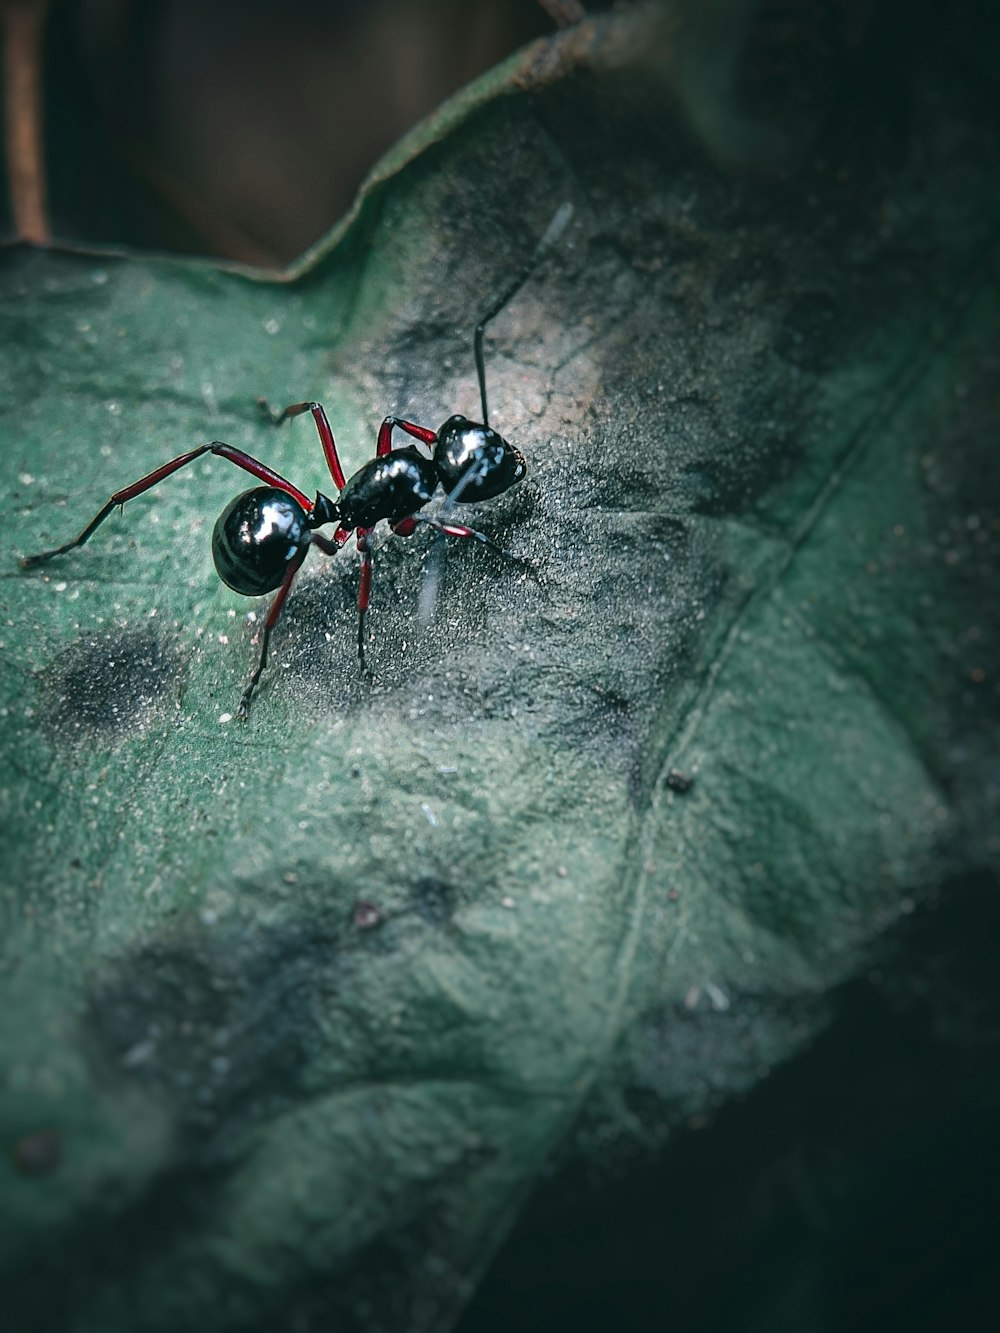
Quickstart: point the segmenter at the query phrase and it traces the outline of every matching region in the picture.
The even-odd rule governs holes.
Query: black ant
[[[263,399],[260,408],[274,424],[310,411],[339,497],[335,502],[318,491],[314,500],[254,457],[218,440],[180,455],[112,495],[81,533],[65,545],[20,559],[23,567],[34,567],[84,544],[110,513],[208,452],[227,459],[265,483],[237,496],[221,513],[212,535],[212,553],[218,575],[234,592],[255,597],[278,589],[264,623],[259,660],[242,695],[237,714],[242,721],[248,716],[252,695],[266,666],[270,637],[297,574],[312,545],[332,556],[355,534],[362,560],[358,599],[358,650],[360,666],[364,673],[365,616],[370,603],[372,579],[371,532],[384,519],[396,534],[409,537],[421,522],[451,537],[474,538],[506,556],[486,535],[447,518],[451,505],[491,499],[523,479],[528,468],[523,454],[489,426],[483,354],[484,329],[520,289],[569,222],[573,207],[566,202],[559,208],[521,273],[481,318],[474,331],[473,350],[481,398],[482,422],[477,424],[458,414],[450,416],[437,431],[394,416],[386,416],[378,432],[375,456],[347,480],[324,408],[317,402],[295,403],[272,415]],[[440,486],[448,496],[442,519],[418,513],[432,498]],[[433,451],[429,458],[414,445],[392,448],[392,432],[396,427]],[[338,524],[331,539],[316,531],[331,522]]]

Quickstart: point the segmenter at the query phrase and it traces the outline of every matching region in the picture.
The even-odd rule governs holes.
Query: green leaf
[[[997,633],[982,612],[996,549],[996,276],[1000,181],[990,123],[969,115],[957,73],[916,106],[895,155],[836,138],[788,180],[746,178],[709,160],[683,129],[659,68],[623,66],[632,18],[586,27],[505,66],[374,176],[349,224],[284,285],[193,263],[10,251],[2,264],[4,459],[3,799],[2,1136],[9,1152],[0,1204],[8,1300],[23,1328],[249,1330],[334,1318],[345,1328],[432,1330],[452,1323],[536,1177],[586,1107],[602,1103],[606,1136],[659,1135],[750,1086],[822,1027],[826,990],[867,964],[892,926],[948,876],[990,863]],[[246,727],[231,720],[253,656],[246,604],[214,578],[210,527],[245,478],[217,459],[195,463],[112,517],[83,549],[29,572],[14,557],[70,538],[114,490],[194,445],[221,438],[258,456],[307,491],[330,486],[308,418],[275,431],[255,419],[255,399],[324,401],[350,472],[372,455],[375,427],[387,410],[435,426],[455,410],[478,415],[470,329],[567,198],[577,210],[570,232],[488,333],[487,372],[494,423],[529,456],[529,479],[471,520],[512,553],[541,563],[536,577],[470,543],[449,545],[435,620],[417,615],[430,541],[390,539],[377,551],[371,685],[356,678],[356,557],[309,560],[276,633],[273,657]],[[639,1127],[623,1093],[639,1085],[657,1108]]]

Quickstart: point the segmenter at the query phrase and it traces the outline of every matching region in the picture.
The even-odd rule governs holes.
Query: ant
[[[212,552],[216,571],[230,589],[250,597],[277,591],[264,623],[258,660],[240,700],[238,718],[246,721],[253,695],[267,662],[270,638],[301,565],[312,545],[332,556],[354,535],[362,558],[358,597],[358,651],[361,673],[365,672],[365,619],[372,595],[372,529],[384,519],[396,535],[411,536],[420,522],[450,537],[475,539],[503,555],[507,555],[481,532],[450,520],[449,509],[456,503],[471,503],[493,498],[523,479],[528,468],[523,454],[489,426],[483,352],[484,328],[512,299],[559,237],[572,216],[572,205],[561,205],[520,273],[482,317],[474,330],[473,349],[481,400],[481,424],[455,413],[437,431],[395,416],[386,416],[378,432],[375,457],[346,479],[326,413],[318,401],[295,403],[274,414],[263,399],[258,405],[273,425],[307,412],[311,413],[338,496],[336,501],[317,491],[314,500],[259,460],[218,440],[182,454],[113,494],[76,538],[56,548],[21,558],[21,567],[32,568],[84,544],[111,512],[208,452],[223,457],[265,483],[235,497],[222,512],[213,529]],[[440,486],[447,497],[440,519],[420,513]],[[397,428],[431,450],[429,458],[415,444],[392,448],[392,432]],[[336,523],[332,538],[317,529]]]

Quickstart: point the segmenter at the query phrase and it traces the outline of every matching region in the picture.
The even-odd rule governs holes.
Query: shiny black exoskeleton
[[[307,512],[287,493],[273,487],[259,487],[243,493],[232,500],[217,520],[212,536],[212,555],[219,577],[234,591],[247,596],[263,595],[279,587],[291,562],[311,540]]]
[[[433,458],[442,487],[457,502],[475,502],[492,498],[519,482],[526,475],[527,467],[523,454],[488,426],[474,423],[457,414],[450,417],[439,430]]]
[[[435,492],[438,482],[437,470],[433,462],[411,446],[405,446],[373,459],[356,472],[347,482],[338,499],[341,523],[348,529],[372,528],[382,519],[394,524],[426,505]]]
[[[267,662],[269,639],[296,575],[311,546],[332,555],[354,535],[362,558],[359,592],[358,654],[364,669],[364,631],[372,584],[371,530],[385,520],[396,534],[409,537],[421,522],[449,536],[475,539],[499,551],[483,533],[451,521],[449,511],[455,504],[480,502],[501,494],[522,479],[528,469],[523,455],[489,426],[483,356],[484,328],[517,292],[568,223],[573,209],[566,203],[557,212],[522,272],[480,320],[474,332],[473,348],[482,406],[482,424],[457,414],[448,418],[437,431],[394,416],[386,417],[379,430],[375,456],[347,480],[324,409],[316,402],[294,403],[269,419],[276,424],[307,411],[312,415],[338,496],[336,501],[318,492],[314,500],[255,458],[219,440],[186,452],[112,495],[81,533],[66,544],[22,559],[22,566],[33,567],[84,544],[113,509],[140,495],[207,452],[227,459],[264,483],[237,496],[222,512],[213,530],[212,553],[217,573],[232,590],[253,597],[277,590],[263,627],[260,656],[239,704],[239,717],[246,719],[253,693]],[[447,497],[440,516],[432,517],[421,512],[441,487]],[[418,443],[392,448],[392,432],[398,428]],[[323,536],[317,529],[336,523],[332,537]]]
[[[212,537],[212,553],[216,571],[227,586],[242,595],[260,596],[280,587],[292,561],[303,559],[312,539],[311,530],[339,520],[339,508],[328,497],[318,494],[314,503],[304,505],[290,493],[273,486],[254,488],[235,497],[223,511],[215,525]]]
[[[489,499],[508,489],[526,475],[527,467],[523,454],[488,426],[477,424],[460,415],[452,415],[435,434],[394,417],[385,419],[379,441],[387,426],[405,430],[434,447],[429,459],[412,445],[389,450],[363,466],[346,483],[336,503],[343,527],[352,529],[370,528],[383,519],[392,525],[413,516],[431,500],[439,484],[455,503],[471,503]]]

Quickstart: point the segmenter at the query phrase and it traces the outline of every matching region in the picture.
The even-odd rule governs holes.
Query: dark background
[[[62,240],[214,255],[266,267],[289,263],[328,230],[349,205],[361,180],[380,155],[441,101],[531,38],[553,32],[555,24],[535,0],[271,0],[52,0],[45,29],[42,82],[47,184],[53,236]]]

